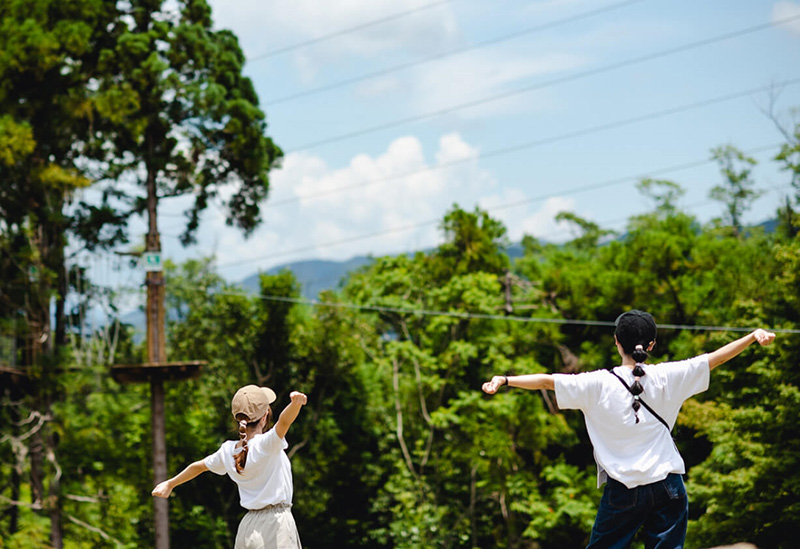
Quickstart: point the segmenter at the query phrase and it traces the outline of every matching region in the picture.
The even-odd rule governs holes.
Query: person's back
[[[707,389],[709,378],[708,360],[705,354],[690,360],[642,366],[645,373],[640,380],[643,390],[641,397],[670,427],[666,426],[650,412],[641,409],[637,412],[631,407],[632,397],[627,387],[609,371],[603,370],[578,374],[554,374],[556,398],[560,409],[580,409],[584,414],[587,431],[594,447],[594,456],[598,466],[598,488],[606,481],[608,475],[630,488],[664,479],[670,473],[685,474],[684,463],[673,442],[670,431],[676,420],[681,406],[687,398]],[[625,366],[617,366],[612,370],[630,386],[636,381],[632,370]]]
[[[237,441],[226,441],[216,453],[205,458],[206,465],[210,471],[220,475],[226,474],[238,485],[241,506],[247,510],[261,509],[271,505],[291,505],[293,494],[293,488],[291,464],[284,450],[289,446],[286,440],[279,438],[274,428],[265,433],[253,436],[248,442],[248,453],[247,464],[240,473],[235,469],[234,456],[237,449]]]
[[[759,329],[708,354],[683,361],[649,365],[644,364],[656,341],[656,324],[650,314],[633,309],[619,316],[616,323],[615,343],[623,364],[612,369],[576,374],[534,374],[518,376],[495,376],[482,386],[485,393],[494,394],[503,385],[533,390],[554,389],[559,408],[580,409],[583,413],[598,466],[598,486],[606,484],[587,548],[624,548],[629,546],[637,532],[643,529],[646,548],[674,549],[683,546],[688,520],[688,501],[682,476],[685,472],[685,465],[671,437],[671,431],[683,402],[692,395],[707,389],[711,370],[737,355],[753,342],[766,346],[773,341],[775,334]]]
[[[306,395],[295,391],[290,393],[291,403],[284,409],[274,427],[264,433],[272,415],[270,405],[276,398],[275,392],[266,387],[249,385],[239,389],[231,401],[231,411],[239,426],[240,441],[225,441],[215,453],[191,464],[174,477],[158,484],[152,491],[153,496],[167,498],[174,488],[206,471],[228,476],[237,483],[242,507],[249,510],[239,524],[234,549],[301,549],[300,539],[291,511],[293,488],[290,462],[284,451],[288,445],[284,437],[307,401]]]

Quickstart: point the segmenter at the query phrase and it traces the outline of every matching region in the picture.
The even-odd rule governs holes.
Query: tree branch
[[[403,423],[402,410],[399,395],[399,363],[395,357],[392,358],[393,370],[393,385],[395,402],[396,416],[396,433],[407,467],[414,477],[419,478],[413,464],[411,457],[405,442],[403,432]]]
[[[19,507],[25,507],[34,510],[42,510],[43,508],[41,501],[37,500],[32,503],[28,503],[11,499],[1,494],[0,495],[0,500],[8,504]]]
[[[413,355],[411,359],[414,366],[416,381],[422,414],[429,428],[426,446],[420,465],[421,469],[425,467],[430,456],[434,434],[434,428],[432,420],[428,412],[427,406],[422,386],[421,373],[419,363]],[[407,339],[413,344],[413,340],[405,320],[401,320],[401,325]]]
[[[93,526],[83,521],[82,521],[71,515],[67,514],[66,517],[72,522],[88,530],[98,534],[104,539],[108,541],[112,542],[119,546],[123,546],[123,543],[99,528]]]
[[[73,501],[89,503],[102,503],[102,499],[108,499],[108,497],[104,497],[100,496],[96,497],[87,496],[83,496],[68,494],[62,495],[66,499]]]

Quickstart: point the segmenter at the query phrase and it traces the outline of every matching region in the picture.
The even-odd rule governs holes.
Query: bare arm
[[[307,402],[307,396],[304,394],[299,392],[293,391],[290,395],[291,402],[282,412],[275,426],[276,433],[280,438],[284,438],[289,428],[293,423],[299,414],[300,410]]]
[[[775,338],[775,334],[761,329],[757,329],[751,333],[722,347],[715,351],[709,354],[709,367],[711,370],[737,356],[753,342],[757,342],[763,346],[770,345]]]
[[[508,384],[509,386],[532,390],[547,389],[554,390],[554,381],[552,375],[548,374],[528,374],[530,375],[512,376],[494,376],[490,381],[483,384],[482,390],[488,394],[495,394],[501,386]]]
[[[175,487],[191,480],[204,472],[209,471],[203,459],[192,463],[188,466],[176,476],[160,483],[152,490],[152,495],[158,497],[167,498]]]

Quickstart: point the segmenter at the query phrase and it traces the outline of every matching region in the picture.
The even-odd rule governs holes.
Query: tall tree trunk
[[[60,396],[57,363],[59,355],[59,339],[65,340],[63,300],[66,296],[66,284],[64,258],[65,237],[61,214],[63,203],[62,197],[47,196],[42,202],[48,203],[48,210],[35,212],[36,218],[44,221],[37,230],[34,244],[38,249],[40,261],[37,270],[37,278],[33,282],[29,321],[31,341],[30,364],[41,367],[41,376],[33,395],[34,408],[40,412],[47,422],[52,421],[52,405]],[[41,502],[50,519],[51,527],[51,546],[55,549],[63,549],[60,503],[60,471],[57,466],[56,453],[56,439],[46,422],[31,440],[30,458],[31,462],[31,480],[34,499]],[[56,289],[56,302],[61,302],[61,306],[56,308],[56,339],[52,332],[51,299],[52,289]],[[54,471],[45,494],[45,458],[52,463]],[[55,285],[52,280],[51,273],[55,273]]]
[[[48,507],[51,525],[51,544],[54,549],[63,549],[63,536],[61,516],[60,484],[61,476],[61,470],[56,461],[55,452],[57,445],[51,429],[45,438],[45,440],[48,446],[47,450],[49,459],[55,470],[49,485],[48,494]]]

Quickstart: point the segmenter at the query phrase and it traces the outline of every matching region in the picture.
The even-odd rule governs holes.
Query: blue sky
[[[759,160],[753,176],[765,193],[746,213],[746,222],[758,222],[772,216],[790,181],[771,159],[783,137],[765,112],[770,109],[787,128],[800,120],[800,80],[782,87],[779,83],[800,78],[800,1],[733,0],[543,1],[411,0],[211,0],[216,27],[234,31],[249,61],[244,71],[253,80],[267,116],[269,135],[287,152],[281,168],[272,172],[270,196],[263,209],[264,224],[248,239],[223,224],[224,208],[216,203],[203,215],[198,245],[183,249],[179,244],[181,200],[163,201],[159,210],[164,256],[177,260],[215,255],[220,274],[233,281],[276,265],[311,258],[344,259],[357,255],[385,255],[432,247],[442,240],[437,222],[454,203],[471,211],[477,204],[505,223],[512,241],[528,234],[556,242],[571,238],[572,232],[552,219],[560,210],[572,211],[610,229],[622,230],[626,219],[653,206],[633,186],[639,175],[674,180],[687,190],[680,204],[704,222],[722,214],[721,206],[708,200],[708,190],[721,182],[718,167],[709,161],[711,148],[731,143]],[[796,20],[750,33],[747,29],[792,17]],[[661,172],[666,169],[691,164],[695,167]],[[723,41],[716,38],[729,33],[739,34]]]

